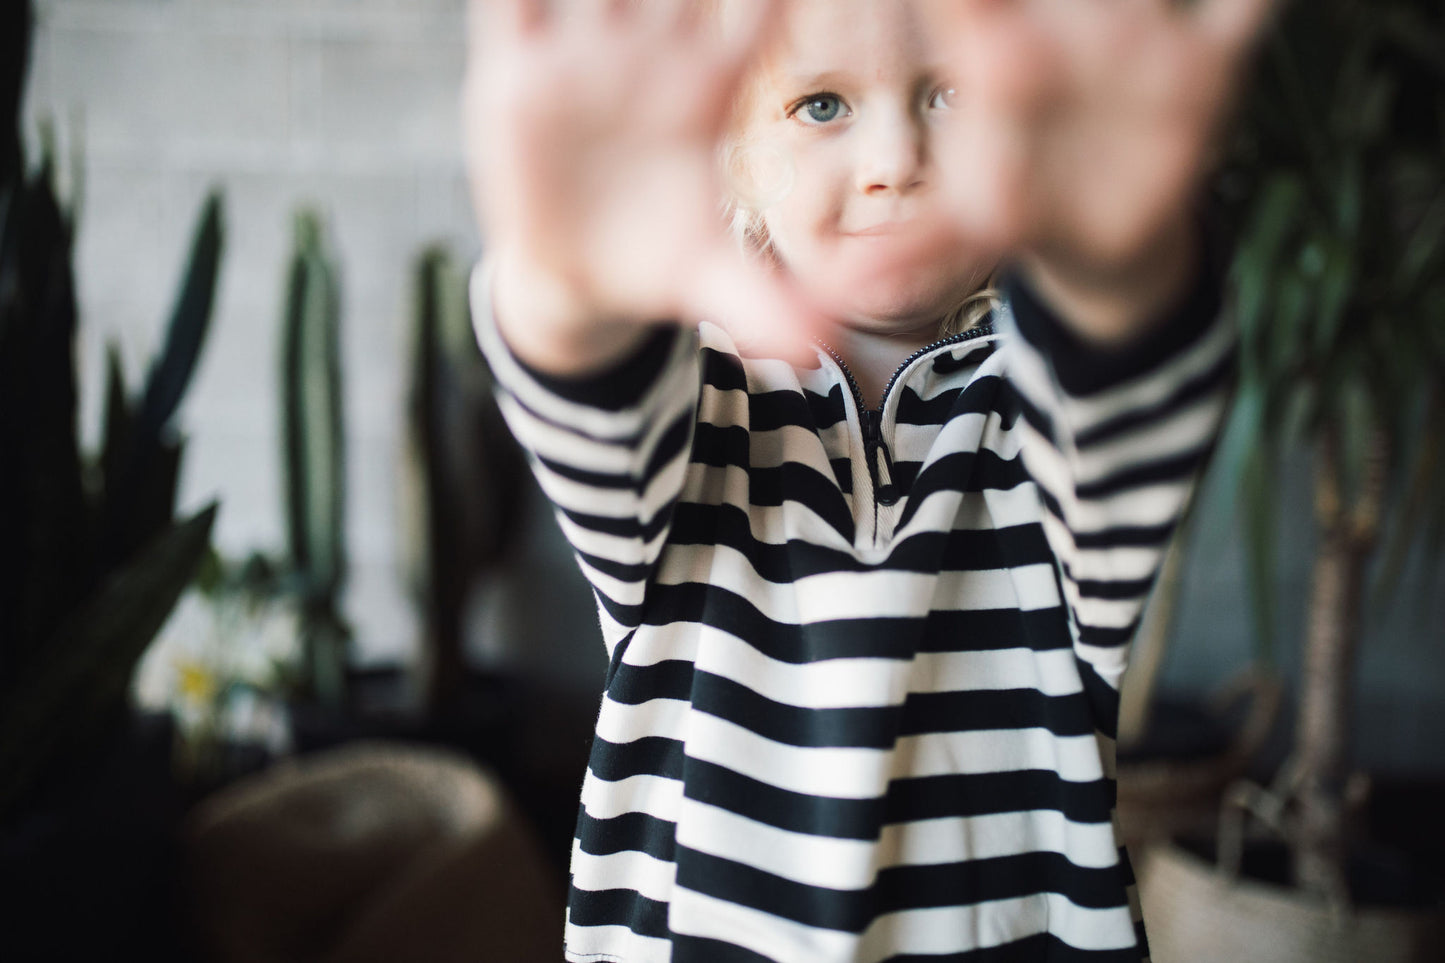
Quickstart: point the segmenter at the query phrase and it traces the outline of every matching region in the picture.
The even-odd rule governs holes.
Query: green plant
[[[345,705],[350,632],[340,613],[340,595],[346,575],[345,528],[345,440],[339,340],[340,306],[335,267],[325,249],[320,217],[304,210],[296,215],[294,249],[288,272],[281,341],[281,403],[287,526],[293,583],[300,600],[303,640],[302,695],[335,712]]]
[[[1445,57],[1445,19],[1439,6],[1418,0],[1323,0],[1290,6],[1261,58],[1226,185],[1241,236],[1233,269],[1242,342],[1240,390],[1220,458],[1241,496],[1260,635],[1270,638],[1277,466],[1283,452],[1303,444],[1315,454],[1314,505],[1318,531],[1294,750],[1271,792],[1292,845],[1296,882],[1321,897],[1344,898],[1344,806],[1352,689],[1369,562],[1385,541],[1384,582],[1393,581],[1407,552],[1419,545],[1434,560],[1445,546],[1445,477],[1439,451],[1445,436]]]
[[[214,193],[203,205],[163,348],[154,361],[139,399],[131,397],[114,347],[108,354],[103,447],[97,459],[83,458],[76,436],[77,383],[73,359],[77,311],[72,265],[74,224],[54,194],[52,152],[47,148],[37,173],[26,177],[16,117],[14,141],[6,146],[5,180],[0,185],[0,458],[0,683],[0,816],[12,811],[38,783],[102,742],[126,710],[126,693],[135,664],[194,575],[207,547],[217,507],[213,504],[185,520],[174,520],[177,472],[184,443],[171,424],[192,373],[209,325],[222,239],[220,199]],[[19,91],[6,88],[4,105],[18,113]],[[28,38],[28,5],[16,5],[22,28]],[[21,83],[24,68],[6,81]]]
[[[473,334],[465,278],[443,246],[424,249],[415,264],[407,459],[413,529],[407,545],[413,589],[421,604],[427,648],[426,705],[431,714],[444,714],[458,696],[464,674],[463,637],[465,607],[474,578],[499,561],[517,528],[525,467],[521,454],[503,423],[492,393],[492,377]]]

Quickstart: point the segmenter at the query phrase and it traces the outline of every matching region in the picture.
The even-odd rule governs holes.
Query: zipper
[[[984,323],[922,347],[911,354],[896,368],[886,385],[876,408],[867,408],[858,382],[846,363],[832,346],[820,339],[814,340],[832,359],[842,371],[860,416],[866,460],[876,503],[885,507],[894,506],[901,497],[893,481],[894,469],[891,452],[882,434],[883,411],[890,393],[905,370],[920,358],[938,349],[994,333],[993,325]],[[879,460],[881,456],[886,474],[880,482]]]

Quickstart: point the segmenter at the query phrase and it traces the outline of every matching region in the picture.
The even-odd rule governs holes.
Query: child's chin
[[[940,289],[935,286],[916,283],[894,284],[871,283],[866,289],[854,292],[840,308],[843,315],[860,323],[869,323],[892,328],[915,329],[922,325],[936,323],[956,307],[961,299],[959,292],[951,285]]]

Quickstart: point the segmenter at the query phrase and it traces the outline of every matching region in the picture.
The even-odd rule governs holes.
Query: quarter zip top
[[[865,455],[875,503],[884,507],[895,506],[902,496],[895,483],[892,453],[883,434],[883,413],[889,397],[904,371],[922,357],[941,348],[995,333],[992,325],[985,323],[925,346],[912,353],[895,369],[886,385],[876,408],[867,408],[860,386],[847,364],[833,347],[820,339],[815,341],[831,358],[843,373],[859,415]]]

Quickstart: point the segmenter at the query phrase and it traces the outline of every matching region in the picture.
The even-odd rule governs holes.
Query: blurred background
[[[487,374],[468,337],[464,283],[481,250],[468,199],[457,119],[464,45],[463,0],[37,0],[18,127],[31,183],[52,182],[63,214],[7,201],[6,243],[20,267],[54,283],[69,249],[75,306],[73,470],[58,487],[78,507],[53,531],[10,522],[3,691],[9,701],[0,843],[0,957],[93,960],[136,950],[149,959],[387,959],[362,920],[387,919],[392,939],[450,927],[414,910],[503,873],[540,941],[495,959],[560,958],[560,905],[573,816],[605,662],[591,597],[487,400]],[[1247,126],[1221,185],[1228,228],[1258,269],[1233,275],[1259,330],[1304,330],[1298,343],[1265,345],[1253,374],[1275,394],[1242,404],[1155,603],[1125,755],[1162,795],[1139,800],[1211,828],[1234,778],[1288,796],[1276,776],[1291,751],[1312,580],[1320,553],[1320,451],[1338,407],[1344,435],[1331,459],[1368,458],[1371,423],[1391,440],[1381,551],[1363,556],[1365,605],[1346,674],[1348,772],[1370,773],[1375,791],[1327,782],[1426,852],[1445,854],[1423,815],[1445,799],[1445,573],[1439,564],[1442,332],[1442,50],[1441,14],[1423,4],[1385,5],[1363,54],[1356,4],[1295,38],[1296,80],[1267,75]],[[244,861],[266,828],[357,799],[346,786],[372,786],[407,818],[362,823],[383,894],[355,889],[301,912],[309,882],[285,898],[300,922],[260,943],[267,880],[346,849],[318,828],[301,850],[278,848],[264,874]],[[7,430],[0,471],[14,479],[39,462],[14,454],[48,419],[66,431],[69,400],[56,388],[68,313],[51,310],[52,353],[5,361]],[[1402,249],[1419,262],[1384,309],[1372,266]],[[1309,143],[1312,109],[1326,120],[1317,135],[1358,146],[1355,174],[1325,174],[1310,164],[1351,153]],[[1349,369],[1364,342],[1423,359],[1415,367]],[[397,839],[455,854],[424,870],[406,862]],[[143,613],[94,607],[104,594],[155,599]],[[1433,905],[1438,881],[1407,870],[1415,905]],[[1381,332],[1401,304],[1414,306],[1397,344]],[[70,931],[63,924],[80,908],[108,925]],[[1363,498],[1367,468],[1347,468],[1344,488]],[[158,791],[133,753],[167,776]],[[49,570],[23,544],[53,548]],[[455,946],[404,958],[450,959]],[[393,892],[407,865],[415,889]],[[131,627],[109,640],[95,625]]]

